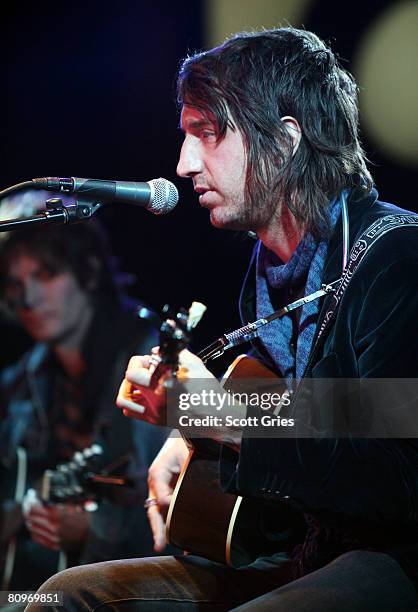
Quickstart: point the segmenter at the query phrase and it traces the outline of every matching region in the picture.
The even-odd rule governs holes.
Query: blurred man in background
[[[112,272],[108,249],[102,231],[91,219],[89,223],[61,228],[38,227],[9,235],[1,244],[0,282],[3,304],[25,329],[35,344],[16,364],[5,369],[0,376],[0,567],[2,575],[2,589],[19,590],[34,589],[62,566],[128,556],[146,555],[152,551],[152,543],[143,506],[146,490],[147,468],[165,439],[166,431],[126,419],[114,407],[117,390],[131,352],[147,352],[158,340],[155,323],[126,308]],[[74,453],[89,446],[98,441],[103,448],[98,467],[133,480],[132,487],[108,487],[108,494],[94,513],[87,512],[77,503],[45,504],[34,494],[24,497],[28,489],[39,487],[45,471],[71,459]],[[19,216],[8,211],[7,218]]]

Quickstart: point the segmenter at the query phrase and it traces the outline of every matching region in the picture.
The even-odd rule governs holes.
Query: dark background
[[[191,182],[176,178],[175,169],[181,140],[174,98],[175,73],[182,57],[204,46],[204,4],[202,0],[109,3],[74,0],[70,3],[44,2],[37,3],[21,2],[2,10],[1,33],[3,99],[7,103],[2,115],[2,145],[1,188],[30,178],[44,176],[73,176],[143,181],[162,176],[176,183],[180,193],[180,203],[170,216],[159,218],[130,206],[116,205],[100,210],[97,214],[109,229],[114,250],[121,259],[123,268],[136,274],[138,279],[134,291],[158,311],[164,303],[188,306],[194,298],[208,305],[208,313],[195,333],[195,350],[240,324],[236,307],[241,283],[253,244],[251,239],[212,228],[208,221],[208,213],[199,207]],[[302,23],[322,37],[344,58],[348,69],[361,33],[388,2],[373,0],[363,1],[361,10],[344,11],[339,3],[322,0],[312,3]],[[371,169],[382,198],[412,210],[412,170],[386,157],[364,138],[365,148],[373,164]],[[14,358],[21,349],[16,333],[3,323],[0,327],[3,339],[0,355],[0,366]]]

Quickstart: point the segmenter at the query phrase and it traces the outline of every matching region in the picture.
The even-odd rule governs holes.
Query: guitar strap
[[[339,304],[355,272],[363,259],[377,241],[389,232],[393,230],[405,227],[418,227],[418,215],[412,214],[394,214],[385,216],[377,220],[366,229],[357,240],[351,250],[348,263],[342,275],[336,290],[331,294],[330,302],[326,312],[322,319],[318,325],[319,330],[316,339],[314,349],[316,349],[320,341],[325,337],[325,333],[329,330],[330,325],[333,320]]]

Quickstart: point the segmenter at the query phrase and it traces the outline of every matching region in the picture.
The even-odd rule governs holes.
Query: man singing
[[[268,31],[237,34],[218,47],[185,60],[179,72],[178,97],[181,108],[181,127],[185,136],[178,165],[178,175],[192,179],[201,205],[209,210],[211,223],[218,228],[255,232],[259,238],[242,294],[241,311],[245,323],[268,315],[284,305],[341,277],[343,252],[347,255],[347,238],[351,246],[376,222],[386,223],[388,214],[404,223],[373,243],[330,311],[330,298],[313,302],[265,327],[255,345],[260,358],[297,390],[291,409],[297,420],[302,414],[309,422],[309,430],[323,433],[287,439],[253,438],[236,428],[212,427],[210,436],[225,446],[223,455],[238,451],[234,470],[226,475],[223,458],[219,463],[225,490],[277,507],[277,517],[285,504],[304,524],[299,536],[273,518],[266,528],[277,543],[276,552],[238,570],[194,556],[118,561],[71,569],[45,582],[40,592],[63,591],[65,610],[121,609],[126,610],[268,610],[292,612],[412,611],[418,608],[417,579],[417,438],[399,437],[397,428],[387,435],[368,437],[357,429],[342,434],[338,402],[315,413],[298,390],[298,380],[415,378],[418,370],[417,341],[418,230],[412,214],[378,201],[359,141],[356,84],[317,35],[290,27]],[[187,450],[181,438],[170,437],[150,469],[149,515],[157,551],[164,547],[164,512],[172,492],[172,479],[178,474]],[[132,357],[117,401],[124,414],[158,424],[163,423],[164,394],[150,388],[150,356]],[[198,357],[185,350],[180,353],[180,366],[187,379],[202,378],[217,383]],[[393,395],[393,413],[416,406],[416,398]],[[372,397],[359,394],[358,410],[367,419],[374,405]],[[252,412],[249,406],[235,405],[236,414],[244,417]],[[351,416],[357,416],[356,404],[344,404]],[[190,407],[189,414],[199,415],[202,407]],[[137,390],[135,395],[125,393],[128,387]],[[355,263],[345,257],[344,267]]]

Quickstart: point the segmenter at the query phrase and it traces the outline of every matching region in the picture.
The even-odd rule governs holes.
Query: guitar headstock
[[[179,353],[188,346],[190,341],[190,332],[200,319],[206,309],[204,305],[194,302],[189,310],[181,309],[176,313],[166,306],[163,312],[165,317],[160,327],[159,348],[153,350],[151,355],[144,360],[148,368],[147,377],[150,376],[146,389],[129,381],[128,371],[120,387],[117,399],[117,405],[122,408],[125,416],[142,418],[152,424],[159,425],[166,425],[166,417],[165,392],[167,388],[171,386],[179,371]],[[140,360],[140,368],[143,368],[143,362]],[[142,416],[146,410],[146,417]],[[131,363],[127,366],[129,371]]]
[[[159,361],[161,365],[166,366],[175,374],[178,367],[178,356],[181,351],[189,346],[192,330],[200,320],[206,309],[204,305],[198,302],[193,302],[189,310],[182,308],[175,314],[168,306],[164,307],[163,313],[165,318],[160,328],[160,340]]]
[[[40,495],[42,502],[51,504],[62,503],[91,504],[84,509],[93,510],[97,508],[96,500],[106,496],[106,488],[110,486],[130,486],[129,479],[108,476],[106,470],[99,470],[99,466],[103,453],[102,447],[96,443],[91,446],[75,453],[71,461],[58,465],[55,470],[46,470],[42,480]]]

